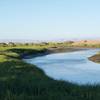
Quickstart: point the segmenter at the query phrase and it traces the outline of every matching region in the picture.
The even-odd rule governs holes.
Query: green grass
[[[100,100],[100,85],[96,85],[92,86],[88,85],[84,86],[81,86],[67,82],[54,80],[46,76],[43,71],[39,69],[34,65],[28,64],[21,60],[21,57],[23,53],[26,54],[36,54],[45,52],[47,47],[41,46],[43,47],[27,47],[27,48],[23,46],[24,47],[1,47],[0,56],[0,100]]]

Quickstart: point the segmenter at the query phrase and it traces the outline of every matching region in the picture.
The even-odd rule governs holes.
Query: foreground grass
[[[39,49],[33,48],[29,49],[23,48],[25,49],[9,48],[3,48],[0,53],[0,100],[100,100],[100,86],[98,85],[90,86],[88,85],[84,86],[80,86],[70,83],[62,81],[57,81],[50,78],[45,75],[43,71],[39,69],[35,66],[30,64],[28,64],[21,60],[21,58],[23,55],[24,54],[33,54],[44,53],[46,49],[41,48],[43,49],[37,48]]]

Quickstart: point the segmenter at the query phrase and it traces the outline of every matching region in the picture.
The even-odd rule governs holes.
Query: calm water
[[[52,78],[59,80],[63,80],[79,84],[100,84],[100,64],[95,63],[88,60],[88,56],[89,57],[95,54],[98,50],[98,49],[95,50],[91,49],[93,50],[88,50],[72,52],[68,53],[61,53],[51,54],[39,57],[38,57],[31,59],[29,59],[25,60],[29,63],[34,64],[38,66],[38,68],[41,68],[46,74],[47,75]]]

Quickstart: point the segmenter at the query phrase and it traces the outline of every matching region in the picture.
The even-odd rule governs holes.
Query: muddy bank
[[[88,58],[89,60],[97,63],[100,63],[100,54],[95,54],[97,55],[94,55]]]
[[[54,47],[52,48],[48,48],[48,51],[52,52],[50,53],[55,53],[66,52],[70,52],[83,50],[87,50],[89,48],[85,48],[73,47]]]
[[[47,55],[53,53],[58,53],[67,52],[71,52],[83,50],[88,50],[85,48],[86,49],[82,48],[77,48],[73,47],[75,48],[71,47],[67,48],[69,47],[52,47],[54,48],[50,48],[44,49],[36,52],[35,53],[33,49],[31,52],[30,54],[30,52],[26,52],[21,55],[21,58],[26,59],[33,58],[34,57]]]

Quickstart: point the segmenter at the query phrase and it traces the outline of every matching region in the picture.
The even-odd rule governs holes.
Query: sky
[[[92,39],[100,38],[100,0],[0,0],[0,40],[4,39],[11,40],[9,39],[17,40],[15,39],[32,40],[51,40],[56,39],[54,40],[61,39],[77,39],[94,38]]]

